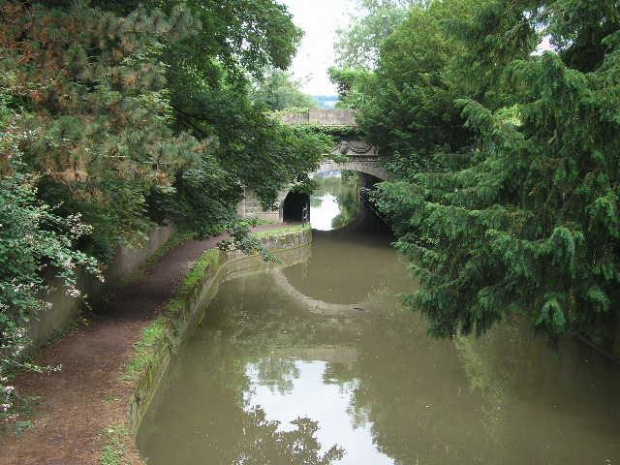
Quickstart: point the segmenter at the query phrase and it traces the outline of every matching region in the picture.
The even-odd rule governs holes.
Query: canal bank
[[[249,256],[239,251],[222,251],[214,248],[204,253],[185,277],[176,296],[168,302],[161,314],[144,330],[142,339],[136,344],[136,349],[125,371],[125,377],[132,380],[135,387],[130,403],[128,425],[131,432],[135,434],[157,390],[160,381],[167,372],[172,354],[181,349],[184,343],[201,321],[210,302],[217,294],[221,283],[239,276],[295,264],[306,258],[303,249],[308,247],[312,241],[312,231],[308,226],[292,232],[281,231],[267,232],[260,236],[261,245],[272,254],[273,261],[266,261],[259,255]]]
[[[177,294],[181,281],[195,262],[208,250],[226,237],[222,236],[202,241],[190,241],[169,252],[133,282],[109,296],[105,315],[99,315],[86,324],[80,324],[63,339],[44,350],[37,362],[43,366],[63,367],[58,371],[47,373],[27,373],[16,379],[16,387],[26,399],[39,399],[33,415],[23,418],[22,434],[0,436],[0,465],[52,464],[75,465],[91,465],[122,463],[138,464],[142,462],[131,446],[127,417],[137,378],[127,379],[126,370],[145,329],[167,302]],[[280,247],[291,246],[294,240],[278,233],[276,238],[265,237],[266,244],[273,240]],[[118,451],[122,451],[125,462],[101,461],[102,450],[113,459]],[[281,225],[259,227],[255,230],[264,231],[282,229]]]

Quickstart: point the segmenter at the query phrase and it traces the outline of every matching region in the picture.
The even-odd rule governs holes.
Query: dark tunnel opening
[[[283,203],[283,207],[282,218],[284,222],[302,222],[304,219],[304,213],[306,216],[305,220],[309,220],[310,202],[310,198],[307,193],[290,192],[285,199]]]

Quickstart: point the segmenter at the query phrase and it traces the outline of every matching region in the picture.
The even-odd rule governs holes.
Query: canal
[[[384,226],[365,209],[359,197],[360,177],[350,173],[330,172],[318,178],[319,188],[310,200],[315,242],[294,260],[241,275],[222,284],[198,328],[174,360],[138,433],[138,446],[150,465],[265,464],[602,464],[620,464],[620,368],[583,344],[567,341],[555,349],[517,321],[507,321],[480,339],[435,340],[427,337],[423,317],[401,307],[397,294],[415,289],[404,262],[390,245],[392,239]]]

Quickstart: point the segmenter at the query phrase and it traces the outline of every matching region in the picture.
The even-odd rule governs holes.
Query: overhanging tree
[[[465,3],[455,1],[432,3],[428,9],[413,11],[405,24],[386,42],[377,72],[381,76],[362,110],[366,130],[379,141],[398,150],[394,165],[397,181],[383,184],[375,197],[382,210],[391,217],[399,239],[398,247],[413,259],[412,271],[422,284],[421,290],[405,299],[408,304],[423,311],[429,318],[431,334],[446,337],[473,332],[480,334],[511,313],[523,314],[552,338],[571,332],[584,332],[594,339],[604,336],[618,312],[620,271],[618,203],[619,199],[618,116],[618,15],[611,2],[539,1],[508,2],[495,0]],[[550,36],[559,49],[540,55],[531,54],[540,38],[539,31]],[[406,37],[416,37],[408,47],[389,47]],[[466,137],[457,139],[449,131],[462,116],[461,126],[454,129]],[[446,44],[463,52],[442,54],[440,44]],[[434,65],[424,67],[427,57]],[[467,10],[454,16],[465,5]]]
[[[2,404],[12,395],[6,386],[5,368],[17,361],[25,346],[25,325],[44,306],[37,293],[45,287],[40,274],[43,265],[52,263],[74,292],[74,268],[81,264],[95,270],[93,256],[107,261],[119,244],[138,244],[154,223],[172,219],[204,235],[230,224],[244,184],[255,189],[268,204],[280,188],[317,164],[326,147],[326,139],[313,133],[281,126],[248,99],[250,74],[258,79],[265,66],[287,67],[300,35],[284,6],[269,0],[208,1],[135,1],[95,0],[89,3],[70,0],[28,1],[0,1],[0,202],[2,206],[0,237],[0,400]]]

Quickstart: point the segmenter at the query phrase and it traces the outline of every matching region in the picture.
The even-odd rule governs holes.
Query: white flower
[[[78,298],[81,294],[81,292],[76,288],[73,287],[69,289],[68,290],[67,292],[69,296],[73,298]]]

